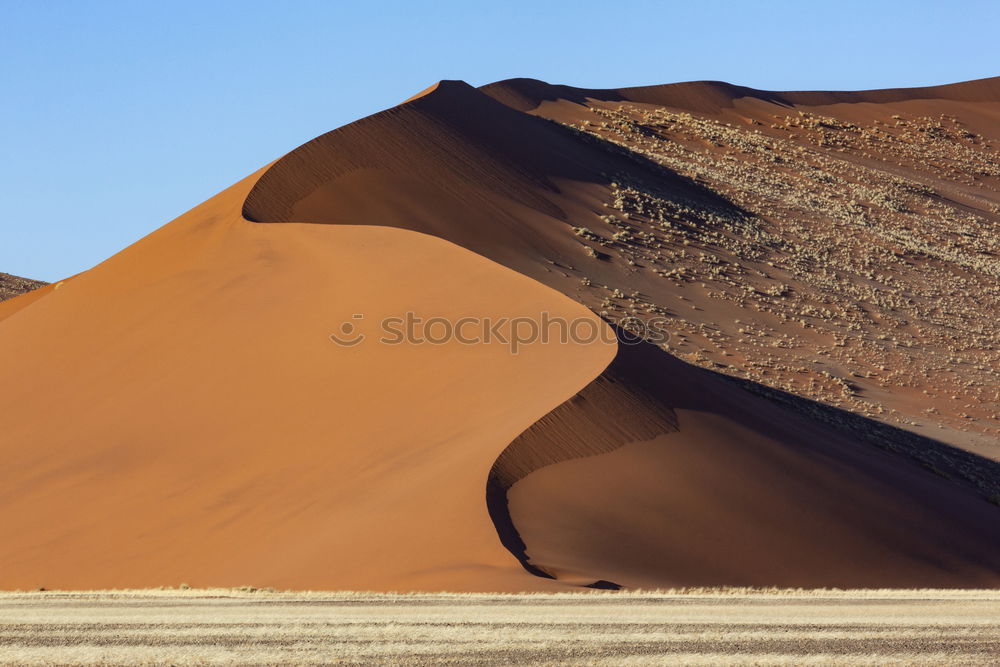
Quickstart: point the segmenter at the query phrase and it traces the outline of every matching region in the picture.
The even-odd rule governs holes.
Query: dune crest
[[[836,104],[883,104],[906,101],[939,99],[955,102],[994,102],[1000,99],[1000,76],[951,84],[911,88],[878,89],[858,91],[769,91],[740,86],[721,81],[696,81],[612,89],[588,89],[547,83],[539,80],[523,78],[510,79],[489,84],[479,88],[486,94],[518,110],[529,111],[536,109],[544,102],[570,101],[576,103],[585,103],[587,99],[609,102],[632,102],[679,108],[694,112],[717,113],[734,105],[736,99],[751,98],[785,106],[822,106]]]
[[[489,478],[488,505],[504,542],[530,572],[581,582],[603,580],[634,586],[741,583],[751,585],[876,585],[880,578],[902,585],[969,585],[995,582],[996,561],[991,555],[997,510],[982,501],[996,492],[996,480],[979,484],[968,479],[994,479],[990,464],[955,449],[926,449],[900,430],[869,438],[828,420],[817,424],[797,410],[779,407],[669,359],[662,351],[642,348],[643,363],[670,373],[670,379],[656,380],[635,361],[636,350],[625,350],[600,378],[526,431],[501,454]],[[444,159],[428,158],[429,149],[409,140],[398,152],[413,150],[413,162],[432,163],[439,183],[466,183],[460,160],[475,161],[479,172],[513,173],[512,163],[531,171],[520,183],[550,203],[545,206],[518,206],[524,196],[478,178],[472,191],[490,214],[467,220],[441,196],[433,220],[399,220],[385,201],[406,191],[409,205],[428,185],[399,175],[404,169],[381,156],[364,166],[364,184],[388,195],[377,206],[353,199],[352,216],[376,225],[407,225],[451,240],[549,284],[595,309],[619,307],[614,297],[599,305],[588,286],[597,285],[635,307],[674,317],[685,303],[661,307],[663,295],[691,294],[645,277],[638,267],[658,265],[654,255],[629,248],[668,242],[644,225],[681,217],[673,226],[723,266],[734,262],[759,273],[767,267],[741,257],[750,240],[767,244],[770,221],[677,172],[631,146],[657,130],[614,110],[618,104],[636,104],[638,109],[669,108],[753,125],[793,108],[809,108],[805,118],[847,103],[876,118],[890,118],[896,110],[913,113],[936,103],[962,109],[974,125],[991,114],[1000,97],[995,79],[922,89],[834,93],[759,91],[722,82],[697,82],[625,89],[583,90],[521,78],[482,87],[480,92],[520,114],[501,111],[457,82],[416,99],[463,144]],[[775,479],[765,496],[729,508],[693,489],[689,498],[667,494],[651,484],[642,470],[696,465],[700,452],[654,447],[671,439],[690,447],[699,438],[735,449],[721,457],[745,456],[740,444],[779,451],[804,477],[822,475],[821,491],[800,493],[801,480]],[[300,219],[335,224],[337,203],[360,182],[361,172],[345,167],[314,179],[313,191],[289,207]],[[298,164],[322,154],[336,164],[358,144],[372,118],[322,137],[277,162],[274,173],[292,180]],[[628,496],[633,504],[654,503],[660,513],[635,521],[610,490],[594,508],[572,490],[598,488],[603,464],[630,470],[636,481]],[[711,529],[698,529],[702,541],[684,545],[659,523],[687,503]],[[717,405],[699,401],[680,418],[671,397],[690,384],[727,397]],[[580,118],[592,119],[595,109],[625,129],[605,143],[599,131],[567,134]],[[379,117],[383,136],[422,126],[414,108],[412,117]],[[799,523],[826,514],[827,530],[845,545],[839,548]],[[616,541],[649,551],[649,562],[632,562],[619,551],[603,552]],[[720,324],[736,316],[701,296],[691,295],[696,310],[709,310]],[[799,558],[799,565],[776,570],[769,541]],[[762,512],[785,517],[753,532],[734,531]],[[813,469],[814,443],[833,461],[840,472]],[[942,533],[936,538],[900,536],[899,525],[916,532],[924,521]],[[743,403],[790,427],[775,430],[748,415]],[[257,208],[253,219],[279,222],[292,213]],[[748,551],[739,564],[709,557],[722,544],[726,553]],[[738,472],[721,462],[717,481],[706,468],[706,488]],[[799,507],[796,514],[780,515],[770,504],[780,498]],[[829,510],[844,494],[864,498],[831,515]],[[754,474],[763,479],[774,475],[772,453]],[[722,126],[704,131],[715,142],[723,141]],[[471,109],[466,124],[451,115],[458,108]],[[604,537],[609,520],[620,524],[612,540]],[[938,544],[965,544],[958,556]],[[581,244],[595,249],[594,260],[582,257]],[[545,117],[551,124],[530,123],[529,115]],[[634,299],[612,285],[631,285]],[[718,530],[740,535],[729,542]],[[647,544],[641,534],[663,536]],[[490,149],[464,158],[483,145]],[[528,146],[533,159],[521,157]]]

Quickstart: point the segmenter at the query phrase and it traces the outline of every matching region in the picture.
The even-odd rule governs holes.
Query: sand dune
[[[523,276],[439,239],[396,229],[251,224],[238,217],[251,177],[8,318],[0,329],[3,422],[0,518],[7,533],[0,547],[2,588],[124,586],[220,582],[296,587],[383,589],[521,589],[525,575],[499,542],[483,501],[486,476],[496,457],[517,434],[599,373],[612,357],[614,348],[599,344],[528,346],[515,357],[503,345],[388,346],[370,340],[351,348],[335,346],[327,336],[355,311],[371,321],[411,311],[444,318],[554,315],[600,321],[583,307]]]
[[[546,102],[584,104],[589,101],[641,103],[709,114],[717,113],[757,101],[785,107],[817,107],[841,104],[885,105],[922,102],[996,104],[1000,98],[1000,77],[983,79],[937,86],[856,91],[765,91],[718,81],[700,81],[614,89],[587,89],[549,84],[539,80],[523,78],[506,80],[483,86],[481,91],[507,105],[522,111],[534,111]],[[868,106],[865,111],[878,113]],[[971,111],[966,104],[964,111]]]
[[[1000,209],[995,147],[1000,104],[997,79],[925,89],[847,93],[779,93],[710,81],[628,89],[584,90],[519,79],[479,88],[444,80],[397,106],[312,140],[95,268],[69,280],[0,304],[0,403],[7,411],[0,440],[0,519],[9,530],[0,548],[0,587],[99,588],[180,584],[388,590],[539,590],[584,585],[995,586],[1000,575],[996,463],[996,333],[983,324],[1000,308],[995,249]],[[504,345],[334,345],[328,337],[345,321],[366,326],[409,311],[448,319],[555,315],[604,327],[661,318],[672,335],[668,348],[604,344],[534,345],[513,356]]]

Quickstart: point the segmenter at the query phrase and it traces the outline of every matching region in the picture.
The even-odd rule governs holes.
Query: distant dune
[[[704,585],[887,587],[995,587],[1000,582],[1000,336],[993,324],[1000,302],[1000,78],[929,88],[852,92],[768,92],[712,81],[593,91],[516,78],[479,88],[444,80],[395,107],[342,127],[305,144],[82,275],[0,304],[0,455],[1,588],[83,588],[250,585],[314,589],[499,591]],[[448,320],[553,316],[587,323],[613,342],[527,344],[516,356],[504,344],[385,345],[373,339],[377,322],[409,311]],[[627,330],[663,325],[671,339],[629,344]],[[329,340],[352,327],[370,337],[353,347]]]
[[[26,292],[36,289],[45,285],[47,283],[20,277],[5,273],[0,273],[0,301],[5,301]]]

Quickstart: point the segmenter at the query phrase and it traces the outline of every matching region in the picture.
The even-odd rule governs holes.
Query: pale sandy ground
[[[226,590],[0,594],[0,664],[34,665],[205,664],[589,664],[796,665],[995,664],[1000,647],[1000,591],[780,591],[718,590],[654,593],[535,594],[524,595],[460,594],[269,593]]]

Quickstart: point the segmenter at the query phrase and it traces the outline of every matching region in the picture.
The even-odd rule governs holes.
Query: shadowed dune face
[[[568,293],[579,281],[555,284],[552,279],[569,279],[564,269],[581,261],[581,250],[572,230],[576,220],[593,216],[611,174],[621,171],[644,176],[696,201],[726,205],[717,195],[652,163],[599,140],[589,140],[563,125],[516,111],[463,82],[443,81],[403,104],[318,137],[279,159],[263,174],[250,191],[243,211],[247,219],[263,223],[299,222],[385,226],[409,229],[444,238]]]
[[[399,106],[316,138],[83,275],[0,304],[0,403],[9,411],[0,440],[0,518],[11,536],[0,544],[0,587],[130,587],[178,584],[393,590],[547,590],[567,585],[993,586],[1000,572],[998,510],[980,497],[995,486],[995,469],[972,453],[937,468],[938,443],[906,444],[892,428],[861,436],[815,415],[807,399],[820,399],[865,417],[944,405],[913,395],[939,378],[930,373],[891,384],[900,349],[963,356],[964,371],[982,373],[969,393],[989,385],[990,367],[940,334],[948,328],[988,347],[988,333],[953,308],[956,295],[918,291],[942,270],[987,304],[992,265],[957,240],[996,224],[989,127],[1000,115],[994,81],[917,92],[769,93],[712,81],[598,92],[515,79],[476,90],[461,82],[441,82]],[[370,326],[408,312],[448,319],[554,316],[593,323],[669,318],[672,353],[806,398],[778,405],[652,345],[536,345],[513,356],[505,345],[336,345],[328,338],[345,322]],[[899,114],[961,111],[963,120],[940,127],[910,118],[889,130],[858,129],[816,111],[874,123]],[[846,185],[873,185],[830,222]],[[885,330],[908,332],[907,345],[883,345]],[[906,141],[921,149],[898,156],[887,149]],[[860,290],[872,283],[887,291],[885,299]],[[881,164],[873,151],[902,161]]]
[[[567,90],[535,81],[514,80],[483,87],[484,92],[502,100],[516,94],[523,110],[576,128],[685,176],[731,201],[740,213],[698,214],[669,188],[619,172],[603,197],[603,206],[575,223],[589,232],[581,241],[603,252],[604,261],[573,265],[585,288],[576,288],[574,296],[612,321],[638,313],[665,313],[674,318],[672,351],[690,362],[890,423],[997,460],[1000,434],[1000,337],[989,323],[1000,311],[1000,244],[1000,78],[925,88],[851,92],[769,92],[708,81],[608,91]]]
[[[487,505],[502,542],[518,559],[527,570],[537,575],[557,578],[557,573],[541,561],[529,558],[526,545],[519,528],[524,518],[539,514],[547,514],[549,510],[531,501],[524,504],[516,521],[510,509],[509,498],[511,487],[535,471],[572,459],[593,457],[613,451],[631,442],[651,440],[663,434],[677,430],[677,417],[673,409],[657,397],[657,387],[643,383],[644,376],[617,373],[622,361],[633,353],[625,347],[608,369],[559,408],[545,415],[507,447],[494,464],[487,483]],[[602,579],[596,576],[593,581],[578,582],[587,585]],[[652,350],[654,356],[664,356],[661,350]],[[548,522],[543,522],[543,531],[547,530]]]
[[[367,170],[378,170],[394,176],[409,176],[421,184],[424,197],[444,193],[468,205],[484,203],[482,193],[484,189],[557,218],[563,214],[545,195],[557,192],[553,179],[595,180],[600,167],[585,159],[565,159],[586,156],[586,149],[565,136],[560,142],[548,122],[514,111],[461,81],[444,81],[410,101],[317,138],[283,157],[262,175],[249,194],[243,210],[247,219],[264,222],[301,221],[351,223],[348,202],[341,209],[337,181],[342,177]],[[540,152],[534,150],[534,143],[540,141],[553,150]],[[566,156],[552,154],[563,150]]]
[[[995,508],[964,488],[755,396],[704,370],[689,366],[653,347],[622,345],[615,361],[594,383],[536,423],[509,446],[493,470],[506,482],[510,516],[523,542],[528,565],[559,579],[583,584],[603,580],[630,587],[736,584],[754,586],[824,587],[927,586],[995,586],[1000,580],[1000,518]],[[548,465],[530,465],[545,451]],[[511,459],[529,462],[513,471]]]

